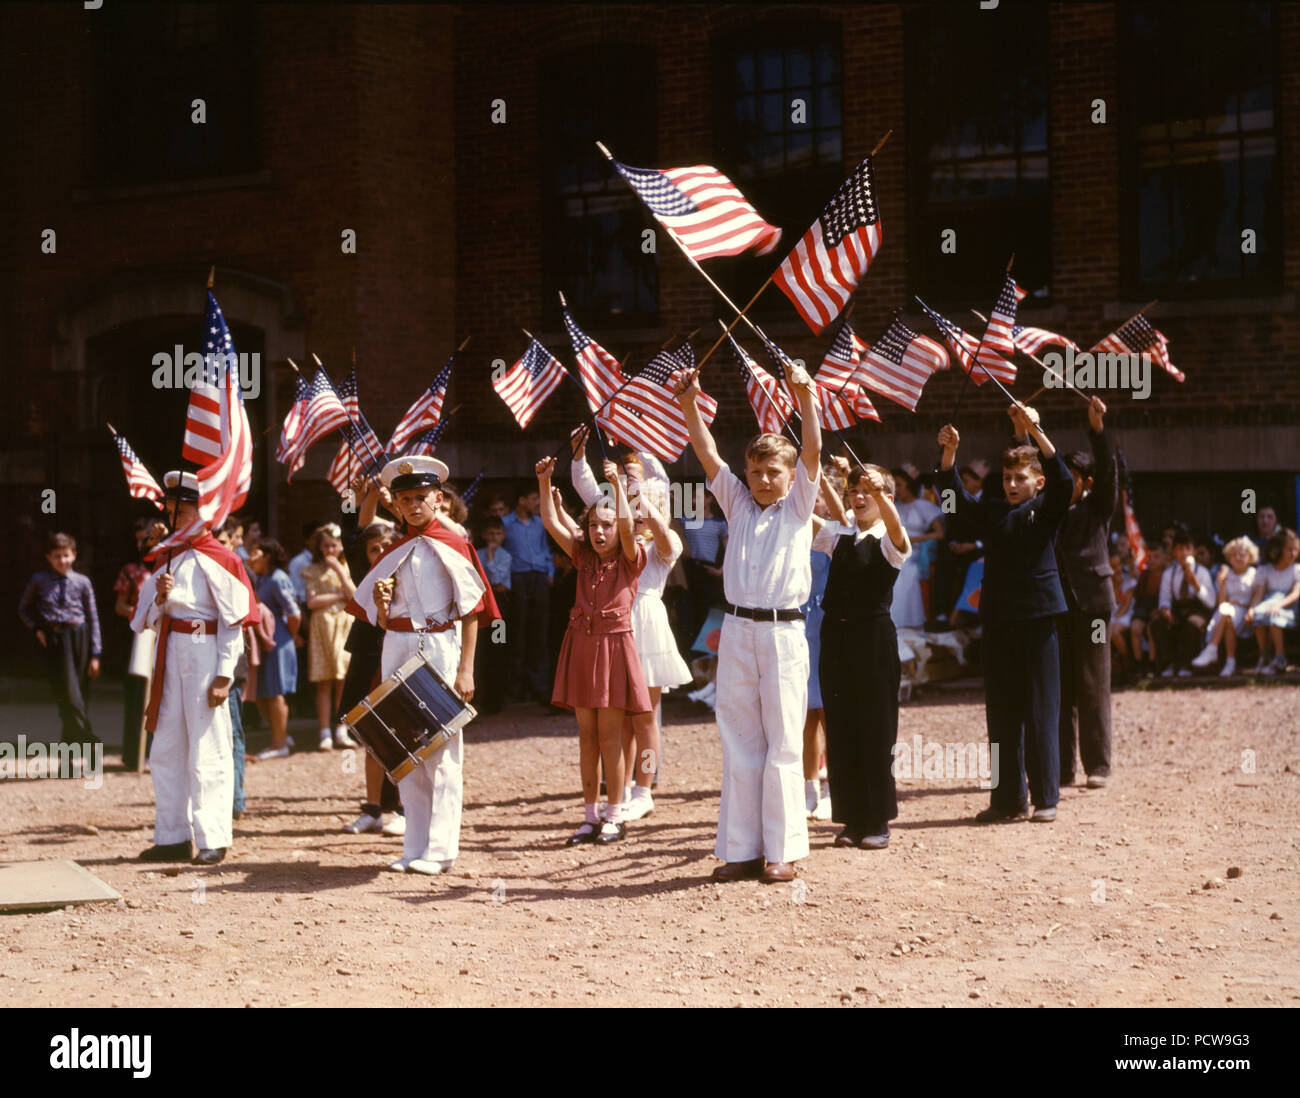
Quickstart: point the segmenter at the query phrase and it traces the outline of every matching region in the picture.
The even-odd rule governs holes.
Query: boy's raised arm
[[[692,368],[683,371],[675,377],[673,390],[682,408],[687,425],[693,450],[701,464],[708,480],[712,482],[723,464],[712,435],[699,413],[695,402],[700,392],[697,369]]]
[[[790,385],[797,397],[802,423],[800,459],[803,463],[809,479],[815,483],[819,481],[822,443],[820,423],[817,406],[815,383],[803,367],[796,364],[788,375]]]

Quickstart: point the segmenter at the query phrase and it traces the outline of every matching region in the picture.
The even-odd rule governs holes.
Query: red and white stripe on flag
[[[127,483],[129,495],[133,498],[150,499],[162,510],[163,491],[151,474],[124,437],[114,432],[114,440],[118,450]]]
[[[944,346],[931,338],[915,333],[896,317],[863,356],[859,377],[864,386],[912,411],[916,409],[925,383],[934,373],[948,368],[949,356]]]
[[[773,281],[785,294],[811,329],[817,334],[840,313],[879,249],[883,236],[883,225],[875,202],[872,160],[868,156],[841,186],[827,206],[773,275]]]
[[[1135,570],[1140,571],[1146,567],[1148,555],[1143,536],[1129,500],[1127,491],[1122,491],[1121,496],[1122,500],[1126,537],[1129,542]]]
[[[563,366],[534,338],[520,359],[506,372],[492,381],[494,389],[505,403],[521,428],[526,428],[542,405],[564,378]]]
[[[680,404],[667,387],[672,373],[695,362],[687,343],[675,353],[660,352],[626,386],[610,403],[610,433],[618,440],[636,449],[652,453],[667,463],[676,460],[689,442],[689,433]],[[717,401],[701,390],[696,399],[696,407],[705,423],[712,423],[717,411]]]
[[[1013,356],[1015,349],[1014,330],[1017,302],[1023,294],[1008,272],[1004,277],[1004,281],[990,313],[980,354],[980,360],[995,374],[1000,367],[999,362],[1011,367],[1012,381],[1015,375],[1015,369],[1003,356]],[[985,355],[986,347],[990,353]]]
[[[568,310],[564,308],[562,312],[575,354],[581,384],[588,403],[589,410],[595,415],[598,427],[606,430],[608,414],[608,400],[627,381],[616,358],[588,336],[579,328]]]

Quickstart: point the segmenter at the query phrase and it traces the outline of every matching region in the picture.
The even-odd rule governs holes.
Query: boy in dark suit
[[[1102,423],[1106,407],[1099,397],[1092,397],[1088,409],[1090,453],[1077,450],[1064,458],[1073,480],[1071,502],[1057,538],[1057,558],[1068,609],[1056,619],[1061,652],[1061,696],[1059,728],[1060,786],[1074,783],[1076,738],[1089,789],[1104,787],[1110,772],[1111,715],[1109,622],[1116,609],[1109,557],[1109,525],[1118,500],[1115,451]]]
[[[1023,817],[1032,798],[1034,823],[1054,821],[1059,794],[1058,736],[1060,671],[1055,617],[1066,609],[1054,551],[1055,535],[1069,506],[1072,482],[1068,469],[1038,423],[1034,409],[1015,404],[1009,411],[1016,436],[1028,435],[1037,446],[1017,446],[1002,453],[1004,499],[995,499],[987,491],[978,502],[965,490],[954,469],[959,433],[951,424],[942,428],[937,439],[943,451],[938,484],[941,496],[952,490],[958,513],[968,517],[985,545],[985,571],[980,609],[988,736],[996,751],[997,778],[988,808],[976,815],[976,822],[995,822]]]

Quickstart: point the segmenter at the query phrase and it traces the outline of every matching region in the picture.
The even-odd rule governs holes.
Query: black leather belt
[[[759,609],[737,606],[727,603],[727,613],[742,618],[758,621],[792,621],[805,619],[804,613],[799,609]]]

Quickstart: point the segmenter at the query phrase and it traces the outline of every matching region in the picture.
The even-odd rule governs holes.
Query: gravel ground
[[[682,700],[665,702],[665,762],[653,815],[632,825],[626,842],[607,848],[561,846],[581,817],[572,719],[526,703],[476,722],[467,735],[462,855],[452,873],[435,879],[385,872],[401,840],[341,833],[361,799],[358,755],[310,752],[248,768],[249,808],[227,861],[212,871],[183,866],[171,873],[132,860],[151,840],[152,790],[149,779],[110,770],[98,790],[77,781],[0,781],[0,861],[74,858],[123,894],[120,903],[0,917],[0,995],[7,1005],[674,1005],[1292,1005],[1300,1000],[1300,686],[1279,684],[1226,690],[1128,691],[1115,695],[1115,773],[1106,790],[1064,790],[1057,823],[976,827],[969,820],[987,801],[972,778],[923,777],[900,784],[900,814],[887,852],[832,849],[834,823],[811,822],[813,849],[793,885],[711,884],[720,751],[709,712]],[[978,743],[985,733],[981,697],[961,692],[932,696],[902,709],[900,742]]]

